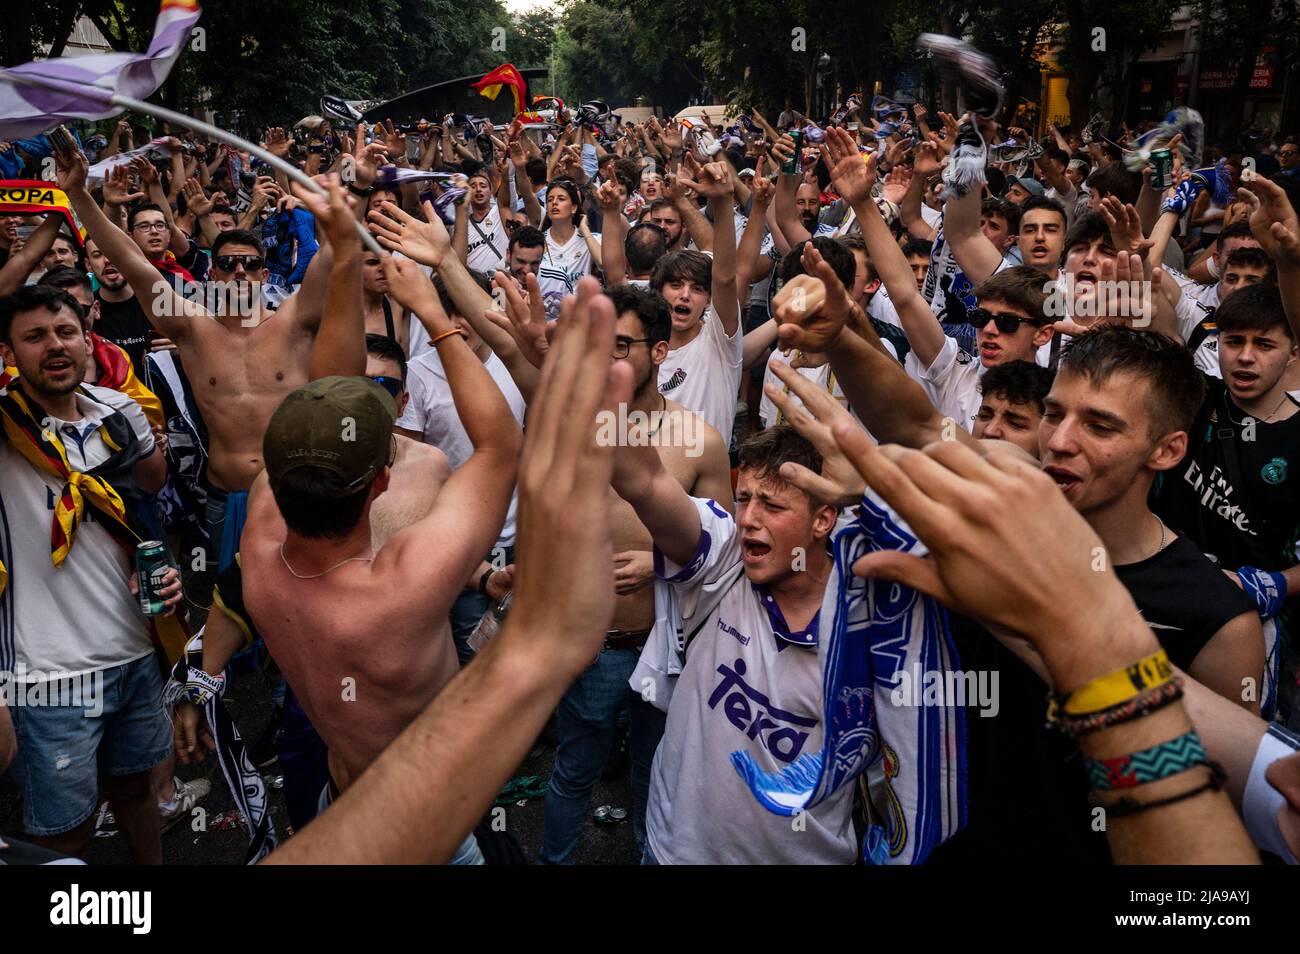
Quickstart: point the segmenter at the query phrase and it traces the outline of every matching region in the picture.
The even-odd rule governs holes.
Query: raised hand
[[[343,191],[338,174],[329,174],[316,180],[328,189],[328,196],[323,196],[296,183],[292,185],[294,194],[317,220],[336,254],[346,249],[357,249],[360,245],[357,221]]]
[[[680,126],[675,120],[660,129],[656,120],[656,128],[659,133],[663,143],[671,152],[680,152],[683,147],[683,134]]]
[[[138,156],[130,161],[129,166],[132,173],[137,176],[142,184],[147,187],[160,181],[158,171],[151,162],[142,156]]]
[[[516,169],[517,174],[523,174],[527,163],[528,155],[522,143],[519,139],[514,139],[509,142],[508,152],[510,161]]]
[[[386,147],[381,142],[373,142],[361,148],[355,158],[355,183],[358,189],[367,189],[373,184],[378,174],[379,168],[384,164],[387,157]]]
[[[289,154],[292,143],[287,136],[283,127],[271,127],[266,130],[265,137],[265,147],[268,152],[279,158],[286,158]]]
[[[774,161],[779,169],[794,158],[796,151],[794,140],[789,134],[784,134],[773,144],[771,149]]]
[[[395,129],[392,119],[388,118],[381,127],[383,133],[382,140],[384,148],[390,159],[399,164],[407,160],[407,134]]]
[[[797,348],[803,351],[820,353],[828,351],[858,309],[849,298],[843,285],[812,243],[807,242],[801,257],[805,274],[797,276],[785,285],[773,300],[774,315],[777,319],[780,345],[783,349]]]
[[[414,218],[392,202],[386,200],[380,203],[380,207],[369,212],[368,217],[378,242],[389,251],[399,251],[408,258],[437,269],[451,250],[451,239],[440,217],[429,202],[424,203],[425,221]]]
[[[1106,221],[1116,250],[1145,254],[1154,243],[1144,237],[1141,222],[1136,209],[1132,204],[1126,204],[1114,196],[1107,196],[1101,203],[1101,214]]]
[[[787,423],[811,442],[822,456],[822,466],[820,474],[792,461],[781,465],[780,476],[818,501],[835,506],[853,506],[860,502],[865,490],[865,482],[834,440],[832,429],[839,422],[855,423],[850,414],[825,388],[815,384],[790,366],[777,362],[771,366],[773,372],[791,394],[769,382],[763,391],[774,403]]]
[[[502,291],[506,300],[506,314],[491,309],[485,313],[488,319],[511,334],[523,357],[536,367],[541,368],[550,347],[549,333],[553,330],[547,322],[543,297],[536,277],[529,272],[525,277],[527,300],[520,292],[513,278],[507,272],[499,271],[493,277],[493,285]]]
[[[603,213],[609,215],[621,213],[621,200],[614,180],[607,180],[597,189],[596,194],[597,201]]]
[[[1277,263],[1300,266],[1300,224],[1295,211],[1282,187],[1268,179],[1253,176],[1250,181],[1244,183],[1244,187],[1259,198],[1259,206],[1250,217],[1252,233],[1265,252]]]
[[[822,154],[832,178],[832,182],[839,195],[850,205],[871,201],[876,178],[876,153],[861,155],[848,131],[837,128],[827,130],[822,149]]]
[[[532,634],[565,633],[564,659],[552,661],[579,671],[597,654],[612,616],[615,596],[613,551],[607,501],[613,466],[613,446],[602,446],[596,439],[597,412],[610,410],[631,399],[631,369],[625,361],[610,364],[615,322],[614,309],[593,278],[581,279],[575,296],[564,298],[555,344],[547,358],[536,393],[530,403],[518,478],[519,508],[519,539],[513,601],[508,627],[522,642]]]
[[[442,309],[434,285],[416,261],[385,255],[382,261],[388,292],[402,307],[412,312],[432,311],[442,316],[443,320],[448,320]]]
[[[912,175],[927,178],[940,173],[943,167],[945,152],[938,144],[937,135],[932,133],[926,141],[918,143],[914,150]]]
[[[884,164],[887,168],[895,168],[911,150],[915,141],[910,138],[897,138],[891,142],[885,151]]]
[[[766,175],[766,156],[760,154],[756,162],[755,174],[750,183],[751,191],[753,198],[753,208],[751,215],[764,213],[775,197],[775,185]]]
[[[145,197],[145,193],[132,187],[129,172],[128,164],[123,163],[112,167],[106,176],[103,185],[103,202],[105,207],[116,206],[124,206],[141,199]]]
[[[191,176],[183,185],[181,190],[186,202],[186,206],[190,213],[198,217],[204,216],[211,212],[214,203],[212,199],[206,195],[197,178]],[[105,185],[107,197],[107,181]]]
[[[687,179],[681,184],[696,191],[699,195],[709,199],[723,199],[731,196],[733,189],[729,163],[724,161],[707,163],[701,166],[694,179]]]

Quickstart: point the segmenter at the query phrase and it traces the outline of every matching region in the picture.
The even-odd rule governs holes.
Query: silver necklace
[[[1157,515],[1157,520],[1160,526],[1160,541],[1156,552],[1157,554],[1165,549],[1166,531],[1166,527],[1162,520]]]
[[[303,575],[295,571],[289,563],[283,551],[284,544],[282,542],[279,547],[279,554],[284,565],[295,578],[302,580],[315,579],[323,576],[343,565],[350,562],[369,562],[373,559],[373,555],[366,557],[353,557],[347,558],[319,573]]]

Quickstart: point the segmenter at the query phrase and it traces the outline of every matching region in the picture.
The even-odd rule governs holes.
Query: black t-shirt
[[[1190,431],[1186,458],[1160,478],[1153,489],[1152,509],[1172,528],[1190,538],[1221,567],[1232,570],[1245,565],[1277,572],[1297,564],[1296,546],[1300,531],[1300,413],[1277,423],[1242,425],[1248,416],[1233,403],[1223,380],[1207,376],[1208,395]]]
[[[144,380],[144,359],[148,352],[152,329],[146,316],[134,295],[123,302],[111,302],[99,297],[100,317],[96,322],[93,330],[102,337],[122,347],[131,359],[136,375]]]
[[[1076,742],[1045,726],[1047,688],[1043,681],[990,633],[969,619],[950,615],[961,670],[998,672],[998,714],[984,717],[976,706],[967,708],[968,826],[932,855],[931,863],[970,866],[977,864],[1107,864],[1111,859],[1104,831],[1094,829],[1089,785]],[[1179,537],[1157,555],[1138,563],[1116,567],[1116,572],[1174,663],[1185,671],[1214,633],[1242,613],[1255,611],[1254,604],[1187,539]]]
[[[1228,622],[1245,613],[1258,613],[1256,604],[1187,538],[1180,536],[1155,555],[1141,562],[1114,567],[1116,575],[1130,592],[1138,608],[1175,665],[1186,671],[1209,640]]]

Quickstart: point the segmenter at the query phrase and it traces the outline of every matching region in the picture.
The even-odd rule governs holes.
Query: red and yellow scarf
[[[51,560],[55,567],[61,566],[71,551],[88,504],[103,517],[101,525],[131,557],[140,538],[127,524],[124,500],[106,479],[72,470],[63,445],[56,434],[41,425],[24,395],[16,388],[0,393],[0,425],[11,446],[35,468],[65,481],[55,504],[51,533]],[[173,663],[183,650],[187,637],[183,624],[175,617],[155,617],[150,619],[155,639]],[[99,434],[116,457],[125,453],[121,429],[110,426],[114,419],[126,423],[119,413],[101,422]],[[8,570],[0,562],[0,593],[8,581]],[[104,469],[111,470],[113,458],[109,458]]]

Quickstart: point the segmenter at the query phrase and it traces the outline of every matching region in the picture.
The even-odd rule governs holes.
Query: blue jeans
[[[118,777],[145,773],[172,753],[172,728],[162,704],[163,681],[156,656],[152,652],[134,661],[71,680],[59,695],[58,684],[47,685],[48,699],[56,698],[73,704],[14,705],[10,708],[18,746],[18,774],[23,793],[24,824],[32,836],[55,836],[78,828],[99,805],[99,775]],[[27,689],[19,684],[14,691]],[[79,693],[73,694],[74,682]]]
[[[571,864],[589,805],[590,795],[609,756],[621,710],[625,705],[632,705],[629,739],[632,773],[634,835],[640,851],[644,838],[645,793],[648,793],[650,764],[662,732],[662,722],[644,711],[658,712],[635,696],[628,684],[640,653],[627,649],[607,649],[573,684],[562,699],[555,718],[559,740],[554,767],[545,800],[543,846],[538,861],[544,864]]]

